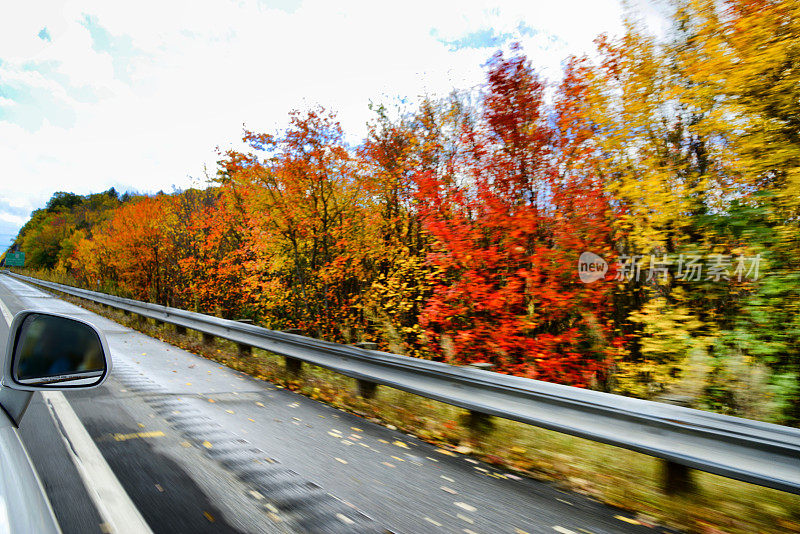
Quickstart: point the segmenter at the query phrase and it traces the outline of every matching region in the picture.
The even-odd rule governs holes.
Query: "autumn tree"
[[[127,203],[114,211],[112,217],[96,228],[92,240],[80,243],[76,246],[74,264],[83,266],[82,278],[98,283],[103,279],[109,279],[122,291],[136,298],[164,303],[167,289],[172,284],[174,273],[170,259],[173,253],[166,236],[167,197],[143,197],[136,201]]]
[[[712,384],[714,391],[737,386],[724,365],[727,358],[744,357],[768,366],[772,373],[771,386],[781,422],[800,425],[800,276],[800,259],[797,253],[800,248],[800,139],[798,135],[797,101],[800,96],[800,7],[796,3],[761,0],[730,0],[720,4],[695,0],[681,5],[676,17],[694,36],[691,55],[686,55],[685,64],[697,93],[720,103],[712,124],[714,135],[726,140],[735,171],[743,185],[736,202],[723,212],[711,214],[707,219],[709,233],[728,236],[744,254],[761,257],[762,278],[746,286],[737,300],[729,305],[732,311],[723,331],[716,351],[718,379]]]
[[[369,252],[373,268],[372,281],[363,300],[363,308],[369,325],[377,330],[375,339],[393,351],[420,357],[430,357],[427,340],[419,318],[425,303],[432,293],[438,270],[426,260],[433,242],[422,225],[416,176],[423,172],[452,173],[452,162],[461,145],[461,127],[470,117],[472,110],[464,95],[455,92],[445,99],[424,98],[416,109],[398,106],[394,111],[382,105],[373,107],[375,118],[369,125],[368,135],[358,152],[365,173],[365,184],[375,205],[374,218],[380,241],[371,246]]]
[[[583,250],[608,251],[610,245],[606,214],[608,206],[588,167],[576,165],[581,138],[579,132],[566,130],[576,122],[562,113],[562,139],[549,123],[548,111],[543,101],[544,86],[518,48],[510,59],[498,53],[490,63],[480,123],[463,129],[467,149],[457,161],[452,178],[429,172],[419,177],[426,227],[437,240],[436,250],[429,259],[444,273],[421,318],[436,351],[449,362],[460,363],[488,361],[502,372],[582,386],[602,378],[606,361],[610,354],[610,335],[603,314],[605,295],[601,286],[586,286],[577,281],[577,259]],[[564,86],[562,95],[565,100],[580,100],[573,87]]]
[[[253,253],[246,284],[262,299],[261,309],[279,309],[290,325],[339,338],[357,320],[352,309],[364,285],[358,248],[358,234],[365,229],[361,209],[364,199],[363,191],[340,126],[333,115],[319,107],[304,114],[297,112],[290,114],[290,126],[279,136],[246,132],[244,138],[253,151],[246,154],[228,150],[222,163],[220,181],[235,192],[242,203],[250,230],[248,245]]]

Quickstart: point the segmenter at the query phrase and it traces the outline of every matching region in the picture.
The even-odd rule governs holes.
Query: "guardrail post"
[[[240,358],[247,358],[252,356],[252,346],[245,344],[241,343],[237,343],[238,350],[238,354]]]
[[[299,378],[302,373],[302,360],[288,356],[284,356],[285,371],[288,376],[292,378]],[[289,329],[281,330],[282,333],[286,333],[300,335],[304,333],[299,329],[291,328]]]
[[[241,343],[237,343],[238,351],[238,356],[241,358],[248,358],[252,356],[252,346],[245,344]],[[246,324],[254,324],[253,320],[245,318],[236,319],[237,323],[238,322]]]
[[[480,442],[482,438],[493,430],[495,425],[492,416],[478,411],[470,410],[462,422],[467,428],[470,434],[470,439],[475,443]],[[494,364],[484,362],[470,364],[469,367],[485,370],[491,370]]]
[[[214,340],[214,336],[205,332],[202,332],[202,343],[206,345],[209,345],[213,344]]]
[[[187,334],[187,330],[185,326],[179,325],[175,325],[175,330],[177,334],[181,335],[185,335]]]
[[[472,441],[477,443],[481,441],[481,438],[490,433],[494,428],[494,422],[492,416],[481,412],[470,410],[463,420],[463,422],[469,431]]]
[[[371,399],[375,397],[378,384],[364,379],[357,379],[358,395],[364,399]],[[367,350],[376,350],[378,347],[377,343],[369,342],[360,342],[353,344],[353,346]]]
[[[302,373],[302,360],[288,356],[284,356],[285,368],[288,375],[293,378],[298,378]]]
[[[668,495],[674,495],[691,493],[695,491],[696,487],[692,474],[692,469],[685,465],[668,460],[663,460],[663,471],[664,493]]]
[[[357,379],[358,395],[364,399],[371,399],[375,397],[377,390],[378,385],[374,382],[369,381],[361,379]]]

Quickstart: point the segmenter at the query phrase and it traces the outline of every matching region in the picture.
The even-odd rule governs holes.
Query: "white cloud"
[[[0,221],[6,222],[21,226],[28,220],[28,218],[0,211]]]
[[[40,207],[54,191],[97,192],[113,186],[148,191],[190,186],[192,177],[201,177],[205,164],[213,171],[216,158],[214,147],[238,141],[243,122],[251,129],[271,131],[285,124],[288,111],[319,103],[338,112],[344,128],[357,140],[369,118],[368,102],[433,93],[444,94],[454,87],[471,87],[483,81],[482,65],[494,51],[490,49],[453,50],[435,38],[454,39],[486,27],[512,33],[521,22],[541,32],[522,41],[535,66],[554,78],[567,54],[591,51],[593,38],[602,31],[619,32],[621,8],[617,0],[542,2],[511,0],[489,7],[484,2],[438,2],[416,0],[400,3],[305,0],[294,11],[269,8],[284,1],[183,2],[156,0],[123,3],[101,0],[19,3],[14,16],[0,19],[0,181],[6,201]],[[48,97],[37,96],[35,102],[19,102],[20,95],[3,94],[4,84],[23,91],[43,90]],[[92,39],[87,15],[103,38]],[[29,124],[8,110],[32,115]],[[52,41],[36,37],[45,27]]]

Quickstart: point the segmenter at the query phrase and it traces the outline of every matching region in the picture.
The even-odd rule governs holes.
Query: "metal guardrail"
[[[669,467],[678,471],[678,477],[685,476],[684,466],[800,495],[800,429],[556,384],[333,343],[169,307],[127,299],[31,278],[4,271],[20,280],[150,318],[233,341],[244,347],[257,347],[283,356],[290,360],[305,362],[330,369],[364,382],[389,386],[470,410],[474,413],[496,416],[628,449],[666,460]]]

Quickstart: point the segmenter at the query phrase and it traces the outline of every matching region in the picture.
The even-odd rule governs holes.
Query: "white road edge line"
[[[112,534],[152,534],[152,531],[116,477],[62,392],[58,391],[41,391],[42,395],[64,443],[67,451],[78,471],[90,497],[94,503],[101,517],[106,523]],[[0,310],[10,327],[13,316],[5,303],[0,298]]]
[[[0,310],[1,310],[4,317],[9,326],[10,326],[13,320],[13,315],[10,311],[5,303],[1,300],[0,301]]]
[[[42,395],[58,428],[63,430],[62,437],[67,450],[79,473],[93,502],[113,534],[146,534],[152,531],[116,477],[62,392],[58,391],[49,392],[41,391]]]

